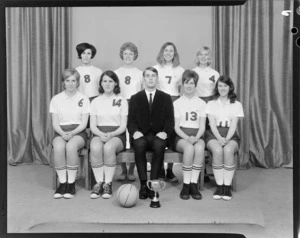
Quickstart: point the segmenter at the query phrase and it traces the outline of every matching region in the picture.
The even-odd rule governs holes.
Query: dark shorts
[[[171,96],[172,102],[173,102],[179,98],[181,96]]]
[[[209,96],[207,97],[200,97],[201,99],[207,103],[209,103],[207,102],[213,100],[213,96]]]
[[[70,125],[62,125],[60,126],[61,128],[64,132],[71,131],[78,127],[80,125],[76,124],[72,124]],[[88,138],[88,136],[86,132],[85,131],[84,129],[83,131],[80,131],[82,132],[75,134],[83,138],[86,145]],[[56,132],[55,131],[54,137],[53,139],[57,137],[61,137],[61,135],[60,135]]]
[[[210,129],[205,132],[205,144],[207,145],[208,142],[213,139],[217,140],[217,139],[212,132],[211,129]],[[219,132],[222,137],[226,137],[229,130],[229,127],[217,127],[217,128]],[[237,142],[237,143],[239,147],[240,141],[240,139],[236,132],[235,132],[231,139],[229,140],[233,140]]]
[[[189,136],[196,136],[198,132],[199,128],[188,128],[180,127],[180,128],[183,132]],[[174,148],[176,151],[176,147],[179,140],[184,139],[179,136],[177,134],[174,140]],[[199,139],[203,139],[203,135],[202,137]]]
[[[118,126],[97,126],[97,127],[100,131],[105,133],[114,131],[120,127]],[[124,149],[126,149],[126,132],[123,133],[117,136],[113,136],[119,138],[120,138],[120,139],[122,142]]]

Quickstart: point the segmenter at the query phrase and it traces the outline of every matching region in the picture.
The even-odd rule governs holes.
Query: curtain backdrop
[[[262,0],[248,0],[243,6],[227,7],[215,7],[213,13],[215,22],[213,31],[215,35],[214,39],[216,68],[220,73],[231,76],[235,84],[238,98],[244,106],[245,117],[239,124],[238,131],[241,137],[241,144],[240,153],[242,167],[257,166],[267,168],[273,168],[283,166],[292,167],[293,147],[292,128],[292,82],[293,78],[292,71],[292,35],[290,31],[292,24],[292,16],[286,17],[280,13],[284,10],[293,9],[293,1],[289,0],[284,1]]]
[[[53,131],[49,114],[49,105],[51,97],[61,91],[61,71],[69,66],[70,19],[70,8],[39,8],[6,8],[7,70],[7,150],[8,160],[10,164],[49,164]]]

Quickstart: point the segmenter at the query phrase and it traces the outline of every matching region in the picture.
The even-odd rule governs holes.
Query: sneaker
[[[161,173],[159,177],[159,180],[165,180],[166,176],[165,175],[165,170],[163,169],[162,168]]]
[[[223,190],[223,194],[222,199],[228,201],[232,199],[231,186],[232,185],[224,185],[223,188],[224,192]]]
[[[123,173],[123,171],[121,174],[117,176],[117,180],[120,181],[124,181],[126,178],[126,172]]]
[[[213,195],[213,198],[219,200],[217,199],[221,199],[223,195],[223,185],[217,185],[217,188]]]
[[[112,184],[111,182],[109,183],[104,183],[103,188],[102,198],[108,199],[109,198],[112,196]]]
[[[98,198],[102,195],[103,191],[103,186],[104,182],[98,182],[100,183],[96,183],[94,186],[91,194],[90,197],[91,198],[93,199]]]
[[[190,184],[183,183],[183,185],[182,189],[180,193],[180,198],[184,200],[188,200],[190,197],[189,188],[190,190]]]
[[[61,183],[58,188],[57,188],[53,197],[56,199],[61,198],[64,196],[66,189],[66,184],[68,183]]]
[[[202,196],[198,189],[198,185],[195,183],[190,183],[189,189],[189,193],[192,197],[193,199],[200,200],[202,199]]]
[[[136,176],[135,178],[134,174],[128,174],[127,177],[128,180],[131,181],[135,181],[136,180]]]
[[[75,186],[75,182],[71,183],[67,183],[66,188],[65,195],[64,193],[64,198],[71,199],[69,198],[73,198],[76,192]]]
[[[177,177],[176,177],[171,169],[167,169],[166,179],[170,180],[172,182],[177,182],[178,181]]]

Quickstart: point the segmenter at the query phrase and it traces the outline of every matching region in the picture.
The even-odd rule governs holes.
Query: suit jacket
[[[167,94],[157,89],[153,100],[151,114],[147,95],[144,89],[131,97],[129,105],[128,124],[128,130],[131,136],[132,137],[135,132],[138,131],[142,132],[144,135],[151,131],[155,133],[161,132],[165,132],[170,139],[174,129],[174,110],[172,100],[169,94]]]

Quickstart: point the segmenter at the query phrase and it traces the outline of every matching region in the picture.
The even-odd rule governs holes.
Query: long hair
[[[237,96],[234,91],[234,86],[233,82],[230,77],[225,75],[221,75],[218,79],[215,86],[214,91],[214,95],[213,95],[215,100],[217,100],[218,99],[220,95],[218,90],[218,86],[219,82],[221,82],[229,86],[230,88],[228,93],[228,97],[230,101],[230,103],[234,103],[236,100]]]
[[[104,93],[104,90],[101,84],[102,84],[102,83],[104,76],[108,76],[109,78],[113,79],[113,80],[116,84],[114,90],[112,91],[116,94],[119,94],[120,92],[119,79],[116,73],[110,70],[106,70],[108,71],[103,72],[100,78],[99,85],[99,93],[102,94]]]
[[[179,56],[177,49],[174,43],[170,42],[166,42],[161,48],[156,59],[159,64],[163,66],[164,64],[165,66],[166,62],[163,56],[163,53],[166,47],[171,45],[172,47],[173,45],[174,50],[173,67],[178,67],[176,66],[180,65]]]

